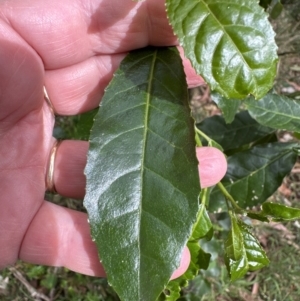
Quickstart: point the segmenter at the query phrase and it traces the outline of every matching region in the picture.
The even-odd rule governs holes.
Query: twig
[[[37,292],[35,288],[30,285],[30,284],[25,278],[16,268],[12,267],[8,269],[10,270],[10,271],[16,279],[17,279],[23,284],[30,294],[32,298],[36,298],[34,299],[39,300],[51,301],[48,297],[41,293]]]
[[[300,91],[300,86],[297,84],[288,80],[287,81],[292,87],[293,85],[293,87],[296,91]]]

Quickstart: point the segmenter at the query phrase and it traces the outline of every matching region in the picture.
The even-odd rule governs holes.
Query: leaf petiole
[[[207,141],[208,145],[209,146],[214,147],[222,151],[224,151],[223,150],[222,146],[208,136],[203,132],[195,125],[196,139],[197,147],[198,146],[202,146],[202,143],[200,137],[204,138]],[[198,141],[197,139],[199,139],[200,145],[198,145]]]
[[[233,197],[232,197],[224,186],[220,181],[217,185],[220,190],[224,196],[225,196],[226,200],[230,201],[230,202],[233,207],[235,212],[241,214],[246,214],[244,213],[248,212],[239,206],[237,204]]]

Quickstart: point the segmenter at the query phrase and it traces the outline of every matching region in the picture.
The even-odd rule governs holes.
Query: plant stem
[[[220,189],[224,196],[225,196],[226,200],[230,201],[231,204],[237,213],[241,213],[241,214],[245,213],[246,210],[245,210],[237,205],[236,201],[234,199],[229,193],[222,183],[220,181],[217,185],[219,189]]]
[[[201,136],[206,140],[207,140],[207,142],[213,141],[212,140],[212,139],[200,130],[195,126],[196,135],[197,134]]]

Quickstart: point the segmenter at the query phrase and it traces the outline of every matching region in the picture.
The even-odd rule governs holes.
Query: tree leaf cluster
[[[91,125],[91,118],[95,119],[89,139],[90,145],[85,173],[87,182],[84,204],[88,212],[92,238],[95,242],[109,282],[116,291],[122,301],[150,301],[177,300],[181,294],[181,289],[202,270],[207,270],[211,255],[203,250],[201,243],[213,237],[213,227],[209,213],[228,211],[230,215],[231,227],[224,245],[226,266],[232,281],[269,264],[265,253],[249,227],[243,220],[245,216],[265,222],[270,220],[285,221],[300,218],[300,209],[291,208],[266,201],[280,185],[284,177],[292,168],[297,158],[299,148],[297,142],[283,143],[277,141],[277,129],[300,132],[300,108],[298,102],[271,92],[277,68],[277,48],[274,38],[275,34],[269,21],[267,12],[277,14],[280,1],[234,0],[166,0],[167,15],[184,51],[198,74],[202,76],[213,91],[212,98],[224,115],[210,117],[195,125],[190,112],[185,74],[177,48],[146,48],[131,52],[123,61],[106,90],[97,113],[89,115],[81,122],[80,135],[86,138],[85,134]],[[214,146],[223,151],[228,161],[228,170],[223,180],[216,187],[201,190],[195,148],[196,143],[200,145]],[[177,279],[169,281],[171,275],[178,266],[185,246],[189,248],[191,255],[191,263],[186,273]],[[259,212],[251,209],[261,204],[262,208]],[[241,110],[241,102],[246,110]]]

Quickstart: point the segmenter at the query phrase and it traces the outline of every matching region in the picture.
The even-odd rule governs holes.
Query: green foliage
[[[249,148],[251,145],[256,144],[260,141],[264,140],[268,137],[274,133],[274,129],[264,126],[260,125],[257,121],[250,116],[248,111],[243,111],[236,114],[231,124],[227,124],[224,116],[217,116],[217,115],[207,118],[197,125],[197,128],[203,132],[209,137],[221,145],[225,152],[234,152]],[[206,145],[205,141],[202,140],[203,144]]]
[[[97,244],[101,261],[106,271],[109,283],[114,287],[122,300],[134,300],[153,301],[161,292],[179,263],[183,249],[187,242],[198,212],[198,197],[200,190],[197,162],[195,154],[193,121],[190,116],[187,98],[188,94],[181,60],[176,48],[150,49],[130,53],[124,61],[109,86],[101,103],[101,108],[96,116],[90,139],[90,148],[85,172],[87,177],[87,191],[84,203],[88,212],[93,238]]]
[[[298,143],[282,143],[277,141],[276,130],[281,129],[300,132],[298,103],[286,97],[270,92],[276,72],[277,57],[273,31],[266,12],[278,14],[278,1],[261,1],[259,5],[257,0],[166,0],[168,17],[187,57],[200,75],[204,77],[212,90],[212,98],[222,111],[223,116],[213,116],[194,126],[187,100],[187,90],[184,73],[178,52],[173,48],[148,48],[132,52],[125,58],[106,91],[92,129],[87,164],[85,171],[87,178],[87,192],[84,203],[89,215],[91,230],[110,283],[123,301],[139,300],[144,301],[174,301],[181,297],[181,289],[198,274],[210,273],[217,266],[209,266],[211,255],[205,248],[205,240],[213,239],[213,226],[208,211],[229,212],[230,226],[224,244],[224,259],[231,281],[236,281],[250,271],[254,271],[269,264],[269,260],[245,219],[250,218],[266,222],[270,220],[292,220],[300,218],[300,210],[272,203],[266,201],[280,185],[284,176],[292,169],[297,157]],[[195,147],[205,145],[217,147],[228,156],[228,170],[223,180],[212,189],[203,189],[199,197],[200,189]],[[186,273],[177,279],[168,282],[172,273],[178,266],[182,251],[186,244],[191,254],[191,263]],[[78,135],[85,137],[91,125],[93,114],[84,119]],[[263,204],[260,213],[251,209],[259,204]],[[237,112],[246,106],[248,111]],[[242,106],[238,99],[244,99]],[[203,289],[208,286],[203,282]]]
[[[262,214],[263,214],[272,218],[273,220],[278,221],[288,221],[295,220],[300,218],[300,209],[296,208],[292,208],[284,205],[271,202],[267,202],[262,205],[262,210],[263,208]]]
[[[235,216],[236,215],[229,211],[231,220],[231,231],[229,232],[229,236],[225,244],[225,261],[231,281],[235,281],[243,276],[249,271],[254,271],[263,267],[269,264],[269,261],[264,251],[257,240],[252,234],[249,227]]]
[[[297,101],[285,96],[272,93],[269,93],[259,101],[257,101],[252,98],[247,99],[245,102],[248,108],[250,115],[261,124],[276,129],[280,129],[292,131],[299,131],[300,125],[300,103]]]
[[[294,143],[284,143],[276,142],[256,146],[248,150],[236,153],[228,158],[228,167],[227,172],[222,182],[226,189],[238,204],[240,206],[245,209],[248,207],[251,208],[266,201],[276,190],[280,185],[285,175],[291,170],[295,163],[297,156],[293,149],[298,144]],[[216,187],[211,194],[211,201],[208,208],[213,212],[227,209],[223,193]]]
[[[169,19],[178,38],[185,51],[185,56],[189,58],[197,73],[202,75],[211,88],[227,98],[234,98],[241,99],[251,94],[257,99],[262,97],[271,89],[276,72],[277,54],[277,47],[274,40],[274,33],[268,20],[267,15],[255,0],[196,0],[192,1],[176,0],[167,0],[167,11]]]
[[[233,121],[238,110],[240,105],[240,101],[236,99],[231,99],[228,103],[228,100],[217,92],[212,92],[211,95],[212,100],[214,101],[221,110],[223,114],[224,119],[227,124],[229,124]]]

